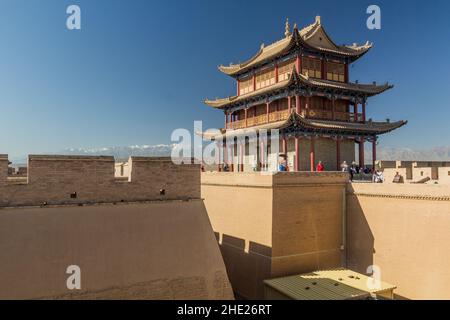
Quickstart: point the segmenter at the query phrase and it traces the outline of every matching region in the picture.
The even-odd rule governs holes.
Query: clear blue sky
[[[199,1],[51,0],[42,1],[0,0],[0,153],[8,153],[13,157],[32,153],[53,152],[72,147],[77,148],[169,143],[172,130],[176,128],[193,128],[193,120],[203,120],[207,128],[223,126],[223,114],[202,104],[204,97],[228,96],[235,93],[235,82],[217,70],[217,65],[245,60],[255,53],[262,42],[268,44],[283,37],[285,17],[301,27],[313,22],[316,15],[321,15],[326,30],[338,44],[373,41],[375,47],[351,68],[351,80],[389,82],[395,85],[395,89],[369,100],[368,114],[375,119],[408,119],[409,125],[381,138],[382,146],[421,148],[450,144],[450,18],[450,5],[448,1],[280,1]],[[78,4],[82,11],[82,31],[66,30],[66,7],[71,4]],[[380,5],[382,14],[382,29],[373,31],[366,28],[366,7],[371,4]]]

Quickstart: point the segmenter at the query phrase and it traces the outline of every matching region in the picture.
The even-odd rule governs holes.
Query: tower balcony
[[[310,110],[303,110],[301,114],[307,118],[315,119],[328,120],[350,122],[363,122],[363,113],[338,112],[334,112],[325,110],[309,109]]]
[[[284,110],[271,112],[267,114],[264,114],[252,117],[248,117],[247,119],[242,119],[227,123],[226,129],[238,129],[247,128],[274,122],[282,121],[288,119],[290,114],[290,110],[286,109]],[[337,112],[328,111],[324,110],[310,109],[308,110],[302,110],[301,115],[305,117],[305,118],[348,122],[363,122],[363,113]]]

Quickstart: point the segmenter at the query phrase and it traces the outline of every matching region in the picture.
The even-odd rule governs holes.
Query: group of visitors
[[[372,174],[372,182],[376,183],[380,183],[384,182],[383,173],[378,169],[374,170],[366,166],[362,167],[358,166],[354,160],[349,166],[346,161],[343,161],[340,166],[342,172],[348,172],[350,176],[350,181],[353,181],[355,174],[365,174],[367,175]],[[287,157],[282,157],[278,167],[278,171],[283,172],[290,171],[287,161]],[[318,161],[316,168],[316,172],[321,172],[325,171],[325,167],[322,161]],[[230,172],[230,167],[225,163],[221,169],[225,172]],[[254,171],[257,171],[257,167],[255,165]],[[204,171],[203,165],[201,170]]]
[[[372,173],[372,169],[367,166],[361,167],[354,161],[352,163],[350,167],[345,160],[341,165],[341,171],[344,172],[350,172],[354,174],[364,173],[365,174],[370,174]]]
[[[362,167],[358,166],[354,160],[349,166],[346,161],[343,161],[340,166],[342,172],[348,172],[350,176],[350,181],[353,181],[355,174],[365,174],[367,175],[372,174],[372,182],[376,183],[380,183],[384,182],[384,177],[382,172],[378,169],[374,170],[366,166]],[[283,172],[290,171],[287,161],[287,157],[282,157],[278,167],[278,171]],[[325,167],[322,161],[318,161],[316,168],[315,168],[317,172],[321,172],[325,171]],[[229,172],[230,168],[228,164],[225,163],[221,169],[225,172]],[[202,171],[204,171],[204,167],[202,164]],[[257,171],[256,165],[254,170]]]
[[[382,183],[384,182],[384,178],[383,174],[380,170],[376,169],[374,173],[372,178],[372,182],[377,183]]]
[[[382,183],[384,180],[383,173],[379,170],[378,169],[374,170],[374,169],[367,166],[362,167],[358,166],[356,162],[354,160],[350,166],[349,166],[345,160],[341,165],[341,171],[344,172],[348,172],[350,176],[350,181],[353,181],[355,173],[356,174],[365,174],[367,175],[372,174],[372,182],[378,183]]]
[[[285,158],[283,158],[279,165],[278,171],[285,172],[285,171],[289,171],[289,167],[287,163],[287,159]],[[321,172],[325,171],[325,168],[322,162],[323,161],[319,161],[317,165],[316,170],[317,172]]]

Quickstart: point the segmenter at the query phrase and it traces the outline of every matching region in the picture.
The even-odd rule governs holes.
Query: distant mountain
[[[114,156],[116,160],[125,160],[132,156],[152,156],[157,157],[166,156],[170,156],[172,150],[175,146],[175,144],[170,145],[162,144],[156,145],[144,145],[122,146],[109,147],[84,149],[82,148],[75,149],[75,148],[66,149],[57,154],[70,155],[97,155]]]
[[[450,146],[442,146],[440,147],[435,147],[428,149],[417,150],[408,148],[380,148],[377,151],[377,158],[384,160],[403,160],[432,161],[450,161]],[[370,152],[367,154],[371,154]]]
[[[158,145],[139,145],[124,147],[115,147],[91,149],[68,149],[62,152],[62,154],[93,155],[109,155],[121,160],[126,159],[130,156],[170,156],[172,150],[175,146],[175,144],[169,145],[162,144]],[[442,146],[424,150],[405,148],[393,148],[379,147],[377,150],[377,158],[384,160],[406,160],[429,161],[450,161],[450,146]],[[367,162],[371,160],[371,150],[367,149],[365,153]]]
[[[145,145],[121,146],[98,148],[90,148],[86,149],[82,148],[72,148],[63,150],[53,154],[74,155],[103,155],[114,156],[117,161],[127,160],[130,156],[152,156],[157,157],[166,156],[170,156],[172,150],[177,144],[166,145],[168,144],[159,144],[157,145]],[[444,146],[440,147],[435,147],[428,149],[392,148],[382,147],[377,147],[377,159],[386,160],[406,160],[429,161],[450,161],[450,146]],[[15,164],[27,164],[27,156],[23,156],[10,159]],[[365,158],[368,163],[371,161],[371,150],[368,145],[365,151]]]

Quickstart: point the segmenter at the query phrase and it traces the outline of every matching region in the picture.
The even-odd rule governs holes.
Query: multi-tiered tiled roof
[[[300,30],[295,25],[292,33],[286,30],[284,38],[268,46],[261,45],[259,51],[251,58],[243,63],[235,64],[231,64],[228,66],[219,65],[219,70],[228,75],[232,76],[236,76],[252,68],[259,66],[267,61],[283,55],[297,46],[301,46],[304,48],[309,48],[315,51],[332,54],[336,56],[348,57],[350,61],[354,61],[366,53],[372,47],[371,43],[367,42],[363,45],[337,45],[328,35],[322,25],[319,15],[314,23]]]
[[[318,131],[332,135],[376,135],[388,133],[407,124],[407,121],[383,122],[369,121],[365,123],[323,120],[306,118],[301,114],[297,114],[294,109],[292,112],[286,119],[249,128],[244,128],[235,130],[231,130],[230,135],[233,136],[245,135],[252,131],[278,129],[284,129],[292,127],[299,128],[306,132],[313,132]],[[212,138],[216,139],[225,138],[228,133],[225,129],[203,133],[203,136],[207,138]]]
[[[298,74],[294,68],[288,80],[282,81],[270,86],[242,95],[237,95],[224,98],[220,98],[213,100],[206,99],[204,102],[208,105],[215,108],[222,108],[231,106],[234,104],[248,100],[266,94],[266,93],[288,88],[295,89],[312,87],[313,88],[321,88],[330,93],[338,91],[342,94],[346,92],[358,93],[367,97],[379,94],[393,87],[394,86],[387,83],[382,85],[373,84],[345,83],[321,79],[311,78],[302,74]]]

